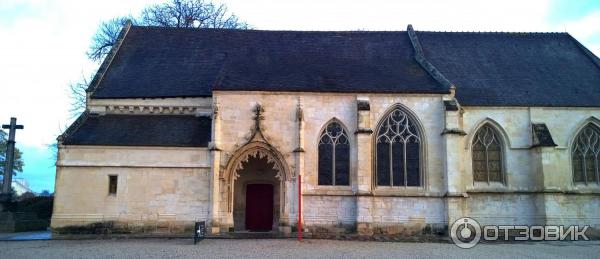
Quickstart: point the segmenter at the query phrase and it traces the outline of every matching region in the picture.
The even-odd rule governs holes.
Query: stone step
[[[208,235],[207,238],[222,239],[269,239],[288,238],[291,236],[287,235],[282,234],[284,233],[274,232],[257,232],[243,231],[240,231],[236,232],[232,232],[220,233],[216,235]]]

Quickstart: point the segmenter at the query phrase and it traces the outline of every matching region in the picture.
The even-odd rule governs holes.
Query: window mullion
[[[594,163],[596,166],[596,184],[600,185],[600,168],[598,168],[600,165],[598,163],[598,154],[596,154],[596,159],[594,159]]]
[[[488,147],[486,146],[484,152],[485,156],[486,172],[487,182],[489,185],[490,181],[490,175],[489,164]]]

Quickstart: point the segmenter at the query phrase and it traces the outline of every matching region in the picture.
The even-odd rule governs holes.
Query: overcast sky
[[[131,14],[136,16],[145,5],[163,1],[121,0],[78,1],[74,0],[0,0],[0,123],[7,123],[12,115],[26,128],[17,132],[17,145],[24,153],[26,167],[23,173],[18,175],[27,179],[34,191],[54,190],[54,168],[46,145],[54,142],[56,137],[72,120],[69,114],[70,101],[68,84],[94,71],[98,64],[88,61],[85,54],[92,36],[100,23],[113,17]],[[419,0],[403,1],[297,0],[293,1],[241,0],[223,0],[230,10],[257,29],[282,30],[405,30],[407,24],[412,24],[418,30],[461,31],[567,31],[598,55],[600,54],[600,0],[556,1],[503,0],[499,1],[439,1]]]

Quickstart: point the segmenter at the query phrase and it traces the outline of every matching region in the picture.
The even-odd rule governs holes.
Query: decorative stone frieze
[[[109,106],[104,106],[105,112],[111,114],[164,114],[183,115],[212,116],[211,110],[193,106],[155,106],[133,105],[107,105]]]

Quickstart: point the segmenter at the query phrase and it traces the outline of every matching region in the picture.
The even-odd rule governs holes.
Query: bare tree
[[[121,29],[129,19],[134,25],[167,27],[202,28],[220,28],[247,29],[250,27],[247,23],[240,21],[238,17],[230,13],[224,4],[216,5],[208,1],[200,0],[172,0],[169,2],[150,6],[143,9],[138,19],[136,19],[130,16],[126,17],[118,17],[102,23],[97,32],[92,39],[92,43],[88,52],[88,56],[91,60],[98,61],[103,60],[115,43]]]
[[[101,23],[95,35],[93,36],[91,45],[87,53],[89,59],[95,61],[99,61],[103,59],[110,51],[112,46],[115,44],[122,27],[126,24],[128,20],[134,21],[132,17],[128,16],[129,17],[117,17]]]
[[[207,28],[231,28],[246,29],[250,26],[244,22],[241,22],[237,16],[229,13],[226,6],[222,4],[218,6],[210,2],[206,2],[201,0],[172,0],[171,2],[148,7],[143,10],[139,21],[143,25],[169,27],[184,27]]]
[[[69,111],[73,119],[86,109],[87,95],[86,91],[91,81],[91,77],[86,77],[83,73],[79,81],[70,83],[69,87],[71,98],[71,107]]]

